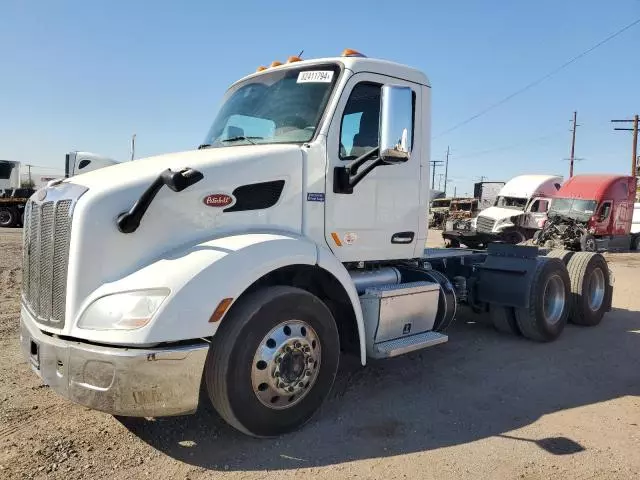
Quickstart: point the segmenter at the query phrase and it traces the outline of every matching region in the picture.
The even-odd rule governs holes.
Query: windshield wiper
[[[253,136],[236,136],[225,139],[219,141],[222,142],[230,142],[242,140],[245,140],[249,142],[254,145],[256,145],[256,143],[251,139],[262,139],[265,137]]]
[[[202,144],[198,146],[198,150],[203,149],[210,147],[211,147],[211,144]]]

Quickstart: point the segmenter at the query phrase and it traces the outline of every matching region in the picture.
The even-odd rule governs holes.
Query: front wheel
[[[205,380],[209,397],[218,413],[230,424],[244,433],[258,437],[272,437],[296,430],[309,420],[329,393],[337,372],[340,348],[336,323],[328,307],[318,298],[309,292],[292,287],[276,286],[262,289],[241,300],[224,320],[213,340],[205,366]]]
[[[596,252],[597,250],[597,246],[595,238],[590,234],[586,234],[580,239],[581,251],[586,252]]]
[[[508,244],[516,245],[526,241],[527,239],[523,232],[519,230],[509,230],[503,233],[503,241]]]
[[[16,225],[18,220],[18,215],[16,210],[12,207],[0,207],[0,227],[12,227]]]

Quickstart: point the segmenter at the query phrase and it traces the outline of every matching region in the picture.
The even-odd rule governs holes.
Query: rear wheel
[[[543,342],[552,341],[560,335],[566,325],[570,307],[569,300],[569,289],[570,281],[567,269],[559,258],[538,257],[537,264],[531,283],[529,297],[529,308],[515,308],[515,315],[518,327],[524,336],[532,340]]]
[[[557,258],[561,260],[566,266],[569,261],[576,252],[565,250],[557,249],[553,249],[548,252],[545,256],[549,258]]]
[[[15,208],[11,207],[0,207],[0,227],[11,227],[15,226],[18,220],[18,214]]]
[[[567,267],[569,272],[571,284],[570,300],[572,305],[570,317],[571,322],[579,325],[592,326],[599,324],[603,316],[609,310],[612,288],[610,284],[609,271],[606,261],[602,255],[585,252],[577,252],[570,260]]]
[[[337,328],[330,310],[320,299],[306,291],[292,287],[276,286],[259,290],[241,301],[225,319],[214,337],[205,365],[205,378],[208,394],[216,410],[230,424],[242,432],[259,437],[277,436],[298,429],[311,418],[331,389],[338,367],[340,347]]]
[[[631,249],[633,250],[640,251],[640,234],[633,236],[631,242]]]

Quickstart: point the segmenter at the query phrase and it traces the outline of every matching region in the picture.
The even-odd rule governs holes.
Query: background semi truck
[[[636,178],[631,176],[595,174],[573,176],[564,183],[552,201],[544,228],[534,235],[534,244],[554,248],[562,248],[570,250],[593,251],[627,250],[637,246],[637,237],[632,232],[632,226],[636,188]]]
[[[20,162],[0,160],[0,227],[15,227],[23,224],[24,209],[29,197],[34,193],[36,188],[40,187],[57,177],[33,177],[31,184],[23,185],[21,181]],[[116,164],[115,160],[89,152],[82,152],[74,151],[65,155],[65,178],[81,173]]]
[[[142,417],[186,414],[210,403],[228,423],[247,434],[262,437],[290,432],[307,422],[331,390],[342,352],[356,354],[364,366],[368,360],[388,358],[447,342],[449,328],[460,308],[490,317],[496,328],[542,342],[558,338],[567,322],[596,326],[610,308],[612,291],[607,263],[600,254],[579,253],[564,261],[534,247],[493,245],[485,252],[425,248],[429,194],[431,84],[422,72],[400,64],[368,58],[348,49],[339,57],[302,61],[292,57],[286,65],[263,68],[231,85],[201,148],[112,166],[52,183],[29,200],[26,214],[21,326],[22,351],[35,371],[53,390],[72,401],[113,414]]]
[[[551,199],[557,192],[562,182],[562,177],[550,175],[521,175],[510,180],[501,188],[493,206],[481,211],[473,223],[474,229],[470,231],[466,230],[450,230],[443,232],[443,236],[449,247],[457,247],[461,244],[471,248],[486,247],[490,242],[497,241],[513,244],[521,243],[533,238],[534,233],[541,228],[546,220],[548,207]]]

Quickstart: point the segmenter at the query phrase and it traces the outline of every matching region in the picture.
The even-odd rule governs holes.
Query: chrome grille
[[[23,294],[26,305],[41,323],[60,328],[64,325],[65,315],[66,285],[71,227],[71,214],[72,200],[66,199],[57,201],[49,201],[39,204],[30,200],[25,210],[25,222],[23,264]]]
[[[481,232],[488,233],[492,232],[495,222],[495,220],[487,217],[482,216],[478,216],[477,221],[476,228],[478,232]]]

